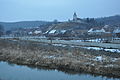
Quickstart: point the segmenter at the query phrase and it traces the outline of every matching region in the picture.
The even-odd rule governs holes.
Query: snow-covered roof
[[[101,30],[96,30],[96,32],[104,32],[106,31],[102,28]]]
[[[28,32],[28,34],[32,34],[32,32]]]
[[[120,29],[117,29],[112,32],[114,33],[120,33]]]
[[[104,32],[106,31],[102,28],[101,30],[95,30],[92,28],[87,32],[91,32],[89,33],[94,32],[101,33],[99,32]]]
[[[109,26],[110,25],[105,25],[104,28],[108,28]]]
[[[93,32],[93,28],[92,28],[87,32]]]
[[[42,32],[39,30],[34,31],[35,34],[38,34]]]
[[[60,30],[60,32],[64,34],[67,30]]]
[[[49,32],[50,31],[46,31],[45,34]]]
[[[50,34],[54,34],[56,31],[57,30],[52,30],[48,33]]]

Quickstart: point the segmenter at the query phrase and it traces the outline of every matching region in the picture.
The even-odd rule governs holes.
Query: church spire
[[[73,21],[77,21],[77,16],[76,12],[74,12],[73,17]]]
[[[76,12],[74,12],[74,16],[77,16]]]

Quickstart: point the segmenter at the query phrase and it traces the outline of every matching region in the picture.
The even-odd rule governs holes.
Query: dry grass
[[[60,69],[61,68],[65,68],[77,71],[83,70],[89,72],[91,72],[99,74],[107,74],[111,73],[112,75],[113,70],[115,70],[114,73],[115,74],[118,76],[119,73],[120,75],[120,72],[118,72],[118,69],[120,69],[120,59],[115,62],[112,62],[111,58],[115,58],[116,57],[120,58],[120,55],[103,51],[88,50],[79,48],[74,48],[67,46],[69,47],[60,47],[47,44],[43,43],[34,42],[30,41],[23,41],[17,40],[19,41],[5,40],[0,40],[0,60],[5,60],[10,61],[15,63],[24,64],[30,65],[28,64],[39,66],[46,66],[52,68],[56,68]],[[103,56],[101,57],[106,58],[102,61],[95,61],[96,56]],[[111,67],[105,68],[104,66],[108,65],[111,64],[118,65],[118,67],[112,67],[112,70],[110,69]],[[108,68],[109,72],[105,72]],[[93,72],[93,70],[95,71],[97,72]]]

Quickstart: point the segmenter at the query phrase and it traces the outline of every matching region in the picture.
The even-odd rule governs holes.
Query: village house
[[[55,29],[51,30],[48,34],[49,35],[55,36],[59,36],[64,35],[67,30],[56,30]]]
[[[88,34],[91,35],[100,35],[106,32],[103,28],[90,28],[92,29],[88,30]]]
[[[120,28],[118,28],[114,30],[113,33],[114,33],[116,37],[120,38]]]

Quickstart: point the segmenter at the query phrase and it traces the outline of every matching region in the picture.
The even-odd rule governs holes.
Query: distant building
[[[82,19],[78,18],[76,12],[74,12],[73,17],[73,22],[82,22]]]
[[[72,20],[68,19],[68,22],[77,22],[82,23],[83,22],[82,19],[78,18],[76,12],[74,12],[73,17],[73,19]]]
[[[101,29],[90,28],[92,29],[88,30],[88,34],[101,34],[106,32],[103,28]]]
[[[52,30],[48,33],[51,34],[55,34],[56,30]]]
[[[35,30],[34,33],[37,34],[41,34],[43,32],[40,30]]]
[[[48,33],[51,34],[63,34],[67,31],[65,30],[52,30]]]
[[[73,21],[77,21],[77,14],[75,12],[73,15]]]

